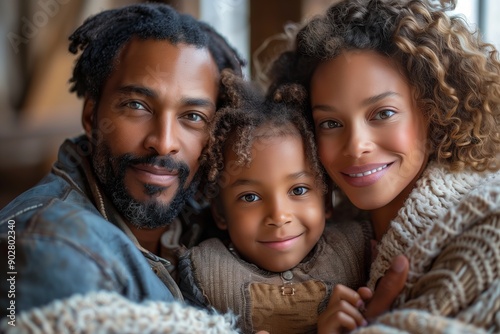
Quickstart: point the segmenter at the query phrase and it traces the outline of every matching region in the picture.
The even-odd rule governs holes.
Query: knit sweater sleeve
[[[453,317],[476,301],[479,296],[490,288],[494,282],[499,280],[500,266],[500,213],[484,216],[472,226],[451,240],[432,264],[431,269],[421,277],[417,281],[411,290],[409,300],[401,306],[404,308],[426,309],[436,314]],[[491,312],[495,310],[483,310],[483,314]],[[500,290],[495,298],[500,298]],[[497,304],[497,312],[500,307]]]
[[[407,299],[400,307],[427,310],[433,313],[451,317],[455,317],[459,315],[466,316],[469,308],[474,309],[473,307],[483,293],[488,293],[494,283],[500,281],[500,198],[499,185],[493,183],[477,189],[466,196],[446,214],[442,221],[436,223],[426,239],[430,242],[442,240],[443,246],[428,270],[423,270],[424,274],[414,283],[409,292]],[[493,315],[500,310],[500,302],[496,307],[484,309],[470,320],[487,327],[487,323],[478,320],[484,317],[488,318],[491,325]],[[432,249],[425,244],[417,245],[413,258],[420,258],[417,253]],[[500,298],[500,290],[496,294],[495,299]]]
[[[409,251],[411,259],[422,259],[419,264],[411,264],[415,271],[408,274],[410,278],[404,293],[399,298],[397,309],[378,318],[373,326],[372,330],[360,331],[360,333],[377,333],[376,328],[393,328],[395,333],[401,330],[412,332],[418,326],[428,325],[431,333],[462,333],[500,332],[500,320],[498,316],[500,309],[500,188],[498,182],[493,182],[477,189],[464,196],[458,204],[450,209],[444,217],[435,223]]]

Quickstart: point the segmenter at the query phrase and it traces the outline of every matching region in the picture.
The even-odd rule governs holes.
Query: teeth
[[[372,170],[367,171],[362,173],[351,174],[347,174],[351,177],[360,177],[369,175],[376,172],[380,171],[388,166],[386,163],[385,165]]]

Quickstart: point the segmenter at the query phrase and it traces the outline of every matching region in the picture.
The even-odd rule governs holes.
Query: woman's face
[[[374,210],[397,204],[399,210],[419,176],[427,160],[426,146],[427,128],[423,113],[417,108],[411,87],[396,65],[389,58],[372,51],[347,51],[331,60],[324,62],[316,69],[311,82],[311,95],[312,109],[319,154],[321,160],[328,174],[356,206],[365,210]]]

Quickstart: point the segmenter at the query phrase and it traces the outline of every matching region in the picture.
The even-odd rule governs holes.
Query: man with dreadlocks
[[[7,299],[10,285],[4,276],[1,280],[0,304],[2,319],[12,305],[17,313],[77,294],[86,294],[102,290],[112,291],[134,303],[149,300],[172,301],[183,298],[169,271],[173,265],[164,258],[165,248],[162,237],[172,224],[181,224],[181,209],[188,207],[193,213],[195,202],[190,202],[200,179],[199,157],[208,138],[207,124],[222,104],[219,74],[226,67],[241,74],[242,61],[233,48],[209,26],[189,16],[180,14],[167,5],[150,3],[134,5],[102,12],[90,18],[70,36],[69,50],[75,54],[81,52],[73,71],[71,90],[84,100],[82,118],[85,135],[64,141],[51,172],[40,183],[17,198],[0,212],[0,246],[5,254],[15,239],[15,260],[10,269],[5,267],[1,273],[15,272],[15,298]]]

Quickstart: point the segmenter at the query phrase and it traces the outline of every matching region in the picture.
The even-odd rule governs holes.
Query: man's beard
[[[119,156],[112,156],[109,146],[101,140],[94,148],[92,159],[94,171],[102,185],[105,193],[109,196],[117,209],[129,223],[138,228],[143,228],[152,229],[164,226],[170,224],[178,215],[184,206],[185,202],[196,192],[200,178],[199,172],[195,175],[190,185],[185,190],[185,184],[190,172],[189,166],[182,162],[175,161],[171,156],[164,156],[154,155],[143,157],[138,157],[131,154],[126,154]],[[169,204],[164,204],[155,200],[155,195],[159,194],[167,188],[149,184],[144,184],[144,193],[152,197],[144,202],[140,202],[134,199],[129,193],[124,183],[125,175],[127,168],[138,164],[143,164],[152,165],[169,169],[178,173],[178,188],[173,198]]]

